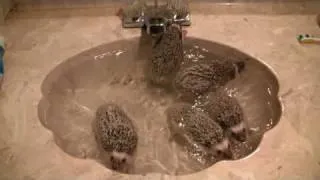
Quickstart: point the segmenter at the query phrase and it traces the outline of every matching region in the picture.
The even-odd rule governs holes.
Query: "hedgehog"
[[[98,144],[108,155],[107,163],[108,161],[111,165],[111,169],[123,172],[128,172],[132,168],[133,162],[133,155],[136,150],[138,141],[138,137],[132,121],[126,114],[118,105],[111,103],[107,103],[102,105],[97,109],[94,124],[94,131],[96,140]]]
[[[185,145],[188,147],[192,147],[196,146],[200,148],[204,152],[208,153],[217,158],[232,159],[233,155],[229,146],[229,141],[227,136],[225,136],[224,132],[220,125],[212,119],[207,114],[200,110],[192,107],[193,105],[182,102],[171,105],[166,111],[168,126],[171,133],[172,139],[178,142],[186,143]]]
[[[213,92],[209,93],[205,103],[204,102],[203,108],[209,115],[213,120],[217,121],[220,125],[222,127],[235,139],[242,142],[246,141],[248,132],[246,124],[244,118],[244,114],[242,109],[236,98],[229,96],[226,91],[220,89],[215,92]]]
[[[214,60],[197,63],[192,64],[184,68],[181,68],[177,74],[173,82],[174,89],[177,91],[180,96],[189,98],[193,99],[206,93],[210,91],[214,91],[220,87],[225,85],[229,81],[235,78],[237,74],[243,70],[245,65],[243,61],[235,62],[230,61],[220,59],[222,60]]]
[[[147,68],[150,74],[150,79],[153,84],[160,85],[171,85],[171,80],[179,69],[180,65],[183,60],[182,34],[181,26],[176,24],[172,24],[168,26],[167,31],[154,38],[153,43],[152,51],[149,60],[149,65]]]

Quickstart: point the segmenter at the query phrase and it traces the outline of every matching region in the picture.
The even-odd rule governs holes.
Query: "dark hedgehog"
[[[123,172],[128,172],[132,165],[133,161],[132,157],[136,149],[138,141],[138,137],[134,127],[132,121],[126,114],[119,106],[115,104],[109,103],[110,104],[105,104],[99,107],[96,112],[95,124],[95,135],[97,142],[104,150],[110,154],[110,161],[112,169],[117,170]]]
[[[227,137],[225,137],[224,132],[220,125],[210,118],[206,113],[194,108],[190,104],[184,103],[177,103],[168,108],[166,112],[168,124],[172,137],[173,138],[178,141],[178,138],[189,147],[193,146],[197,146],[205,152],[210,152],[213,156],[221,158],[232,158],[233,156],[229,147],[229,141]]]
[[[231,133],[232,137],[241,142],[246,141],[247,137],[247,127],[245,123],[243,110],[242,109],[236,98],[232,97],[229,96],[225,91],[221,89],[213,93],[209,93],[208,97],[203,107],[208,113],[211,118],[216,121],[225,129]]]
[[[225,85],[229,81],[235,78],[237,74],[243,70],[245,65],[243,61],[235,62],[230,61],[226,60],[214,60],[210,61],[202,62],[195,64],[189,65],[188,67],[181,69],[177,74],[174,80],[174,86],[178,93],[184,97],[187,97],[193,99],[198,96],[206,93],[210,91],[213,91],[220,87]]]
[[[147,68],[150,74],[150,79],[153,84],[160,85],[166,85],[171,84],[171,81],[174,75],[179,69],[181,63],[183,59],[182,35],[181,26],[176,24],[172,24],[167,27],[167,31],[163,33],[159,36],[155,37],[153,44],[151,56],[149,60],[150,64]]]

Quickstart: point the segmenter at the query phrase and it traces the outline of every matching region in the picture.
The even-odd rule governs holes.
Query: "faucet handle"
[[[167,0],[167,5],[169,10],[170,8],[172,12],[173,10],[174,15],[173,20],[174,22],[179,24],[183,26],[190,26],[191,24],[190,12],[189,5],[187,0]]]
[[[125,28],[139,28],[143,27],[144,23],[144,14],[146,7],[146,1],[144,0],[134,0],[128,7],[124,8],[123,7],[122,20],[122,26]]]

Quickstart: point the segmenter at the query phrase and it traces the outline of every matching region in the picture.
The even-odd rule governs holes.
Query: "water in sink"
[[[143,174],[154,172],[170,174],[187,174],[199,171],[213,165],[215,161],[203,162],[189,156],[191,152],[169,140],[170,135],[166,121],[165,110],[177,100],[175,94],[169,90],[149,85],[145,76],[146,59],[138,53],[144,50],[138,48],[138,38],[99,46],[73,57],[61,64],[50,73],[42,85],[43,98],[39,105],[39,117],[44,126],[52,131],[57,145],[67,153],[75,157],[95,159],[100,162],[102,157],[96,144],[92,131],[91,124],[97,108],[105,102],[113,102],[121,106],[128,115],[132,118],[139,137],[134,173]],[[277,97],[278,89],[278,83],[274,75],[265,65],[249,56],[229,47],[220,44],[192,38],[185,40],[184,52],[187,61],[200,61],[226,57],[232,60],[240,59],[245,61],[246,67],[239,77],[231,81],[224,87],[226,91],[239,100],[240,104],[244,111],[246,122],[252,131],[247,142],[243,143],[233,143],[233,151],[236,160],[247,156],[257,148],[265,132],[277,124],[281,113],[281,107]]]

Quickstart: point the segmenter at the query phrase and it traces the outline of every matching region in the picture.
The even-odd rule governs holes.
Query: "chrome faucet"
[[[188,5],[187,0],[151,0],[153,1],[147,0],[134,0],[131,5],[124,9],[123,13],[122,22],[122,26],[125,28],[146,28],[147,33],[150,35],[161,33],[166,31],[166,27],[171,23],[176,23],[182,26],[187,26],[191,25],[190,13]]]

